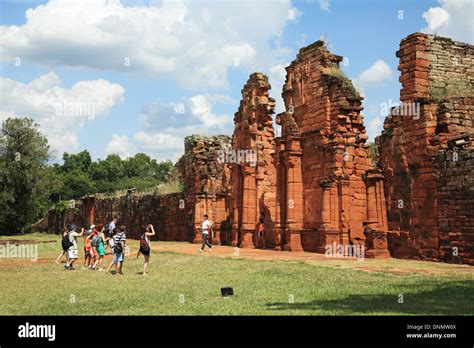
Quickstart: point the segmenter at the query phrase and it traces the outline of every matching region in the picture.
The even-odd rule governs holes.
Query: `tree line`
[[[87,194],[100,193],[109,193],[134,187],[139,190],[155,187],[167,181],[171,174],[174,166],[171,161],[158,162],[144,153],[138,153],[134,156],[123,160],[116,154],[109,155],[104,159],[98,159],[93,161],[88,151],[84,150],[76,154],[64,153],[62,157],[63,163],[51,163],[51,157],[47,140],[32,119],[24,118],[7,118],[2,124],[0,135],[0,234],[10,234],[19,233],[45,215],[50,208],[66,200],[77,199]]]

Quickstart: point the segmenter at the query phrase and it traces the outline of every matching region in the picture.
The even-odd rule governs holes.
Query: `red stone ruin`
[[[331,245],[363,246],[365,257],[383,258],[392,257],[444,261],[474,265],[474,46],[431,35],[415,33],[401,40],[398,53],[401,88],[400,106],[392,108],[386,116],[382,133],[375,141],[374,150],[370,148],[364,124],[362,97],[339,67],[343,57],[330,53],[322,40],[300,49],[296,58],[286,69],[286,79],[282,92],[285,111],[274,116],[275,100],[270,95],[271,87],[266,76],[258,72],[251,74],[242,91],[242,98],[234,119],[234,131],[231,138],[223,135],[206,137],[195,135],[185,138],[185,153],[176,165],[184,186],[184,192],[159,197],[133,194],[116,198],[85,197],[75,213],[68,212],[61,218],[51,213],[47,221],[48,230],[56,230],[62,220],[75,221],[79,224],[104,223],[114,215],[118,216],[121,223],[144,227],[149,222],[164,226],[157,239],[200,242],[202,217],[206,213],[214,224],[212,243],[247,248],[256,247],[256,234],[259,220],[264,219],[266,247],[277,250],[325,253]],[[282,134],[276,138],[273,117]]]
[[[327,50],[323,41],[317,41],[311,45],[301,49],[296,59],[286,68],[287,75],[282,94],[287,111],[277,116],[277,121],[282,127],[282,135],[278,141],[278,159],[281,180],[279,185],[281,202],[287,202],[281,205],[282,238],[284,249],[324,252],[326,246],[333,243],[346,245],[363,243],[368,236],[373,242],[365,256],[388,257],[386,240],[387,222],[382,172],[374,166],[370,158],[366,132],[363,123],[361,99],[350,81],[341,71],[339,65],[343,57],[332,54]]]

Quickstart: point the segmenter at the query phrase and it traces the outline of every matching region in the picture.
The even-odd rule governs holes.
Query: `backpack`
[[[122,253],[123,251],[122,244],[121,242],[115,243],[115,242],[114,240],[114,245],[113,247],[114,253]]]
[[[94,236],[91,241],[91,246],[96,247],[98,247],[99,246],[101,237],[98,234],[94,235]]]
[[[62,241],[61,242],[63,250],[67,250],[74,244],[70,241],[69,236],[69,232],[68,234],[62,237]]]
[[[143,234],[140,239],[140,251],[144,251],[148,252],[150,249],[150,245],[149,245],[145,234]]]

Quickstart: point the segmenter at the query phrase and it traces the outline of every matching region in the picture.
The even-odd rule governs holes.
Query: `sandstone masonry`
[[[59,215],[53,212],[40,226],[57,232],[65,221],[82,225],[104,223],[117,216],[120,222],[137,229],[131,232],[134,238],[150,222],[159,226],[157,239],[197,242],[201,240],[200,226],[203,214],[208,214],[214,225],[213,244],[255,247],[255,238],[259,219],[263,219],[266,227],[266,246],[276,250],[324,252],[328,245],[365,245],[365,257],[397,257],[474,264],[474,46],[431,35],[415,33],[401,40],[398,52],[401,88],[400,97],[401,105],[391,109],[384,122],[384,129],[375,142],[375,153],[371,154],[363,121],[363,99],[339,67],[342,57],[328,51],[322,40],[301,49],[296,58],[286,69],[287,74],[282,93],[286,111],[276,115],[275,120],[281,127],[281,135],[276,138],[273,123],[275,101],[270,95],[270,85],[264,73],[252,73],[242,90],[242,99],[234,118],[233,137],[221,136],[206,137],[195,135],[185,138],[185,153],[176,165],[185,187],[184,192],[162,196],[134,194],[115,198],[95,196],[84,197],[78,209]]]

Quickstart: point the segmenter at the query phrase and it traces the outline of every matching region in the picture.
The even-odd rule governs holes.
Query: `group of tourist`
[[[77,239],[81,237],[84,238],[84,261],[83,268],[92,270],[103,271],[103,262],[106,251],[109,247],[113,255],[113,259],[107,268],[106,273],[111,272],[111,268],[115,267],[115,274],[119,275],[123,275],[123,265],[126,254],[126,229],[124,225],[116,227],[117,220],[115,217],[109,224],[102,226],[98,226],[92,225],[88,228],[82,228],[80,234],[77,230],[77,227],[73,224],[68,225],[63,231],[62,240],[62,251],[55,261],[57,265],[65,254],[67,258],[64,268],[68,270],[74,270],[74,264],[78,258],[78,246]],[[155,235],[155,231],[153,225],[149,224],[142,234],[140,240],[140,245],[137,258],[141,253],[144,257],[143,275],[147,275],[147,270],[149,262],[151,248],[150,237]]]
[[[76,231],[76,226],[71,224],[64,228],[62,239],[62,251],[55,261],[58,265],[63,256],[66,255],[67,261],[63,268],[70,270],[74,270],[74,264],[78,258],[78,247],[77,238],[84,237],[84,261],[83,268],[92,270],[103,271],[103,262],[106,251],[109,247],[113,255],[113,259],[106,269],[106,273],[110,272],[112,267],[115,267],[115,274],[123,275],[123,264],[125,256],[126,246],[126,229],[124,225],[116,227],[117,220],[115,217],[109,224],[102,226],[98,226],[92,225],[88,228],[82,228],[80,233]],[[148,224],[146,230],[141,234],[139,252],[138,250],[137,257],[141,254],[144,256],[143,275],[147,275],[147,270],[150,258],[151,247],[150,238],[156,234],[153,225]],[[212,251],[212,246],[208,239],[213,224],[208,220],[208,215],[204,215],[202,226],[202,245],[199,250],[202,254],[206,246]],[[256,248],[262,242],[265,249],[265,231],[263,218],[260,218],[258,225]]]

